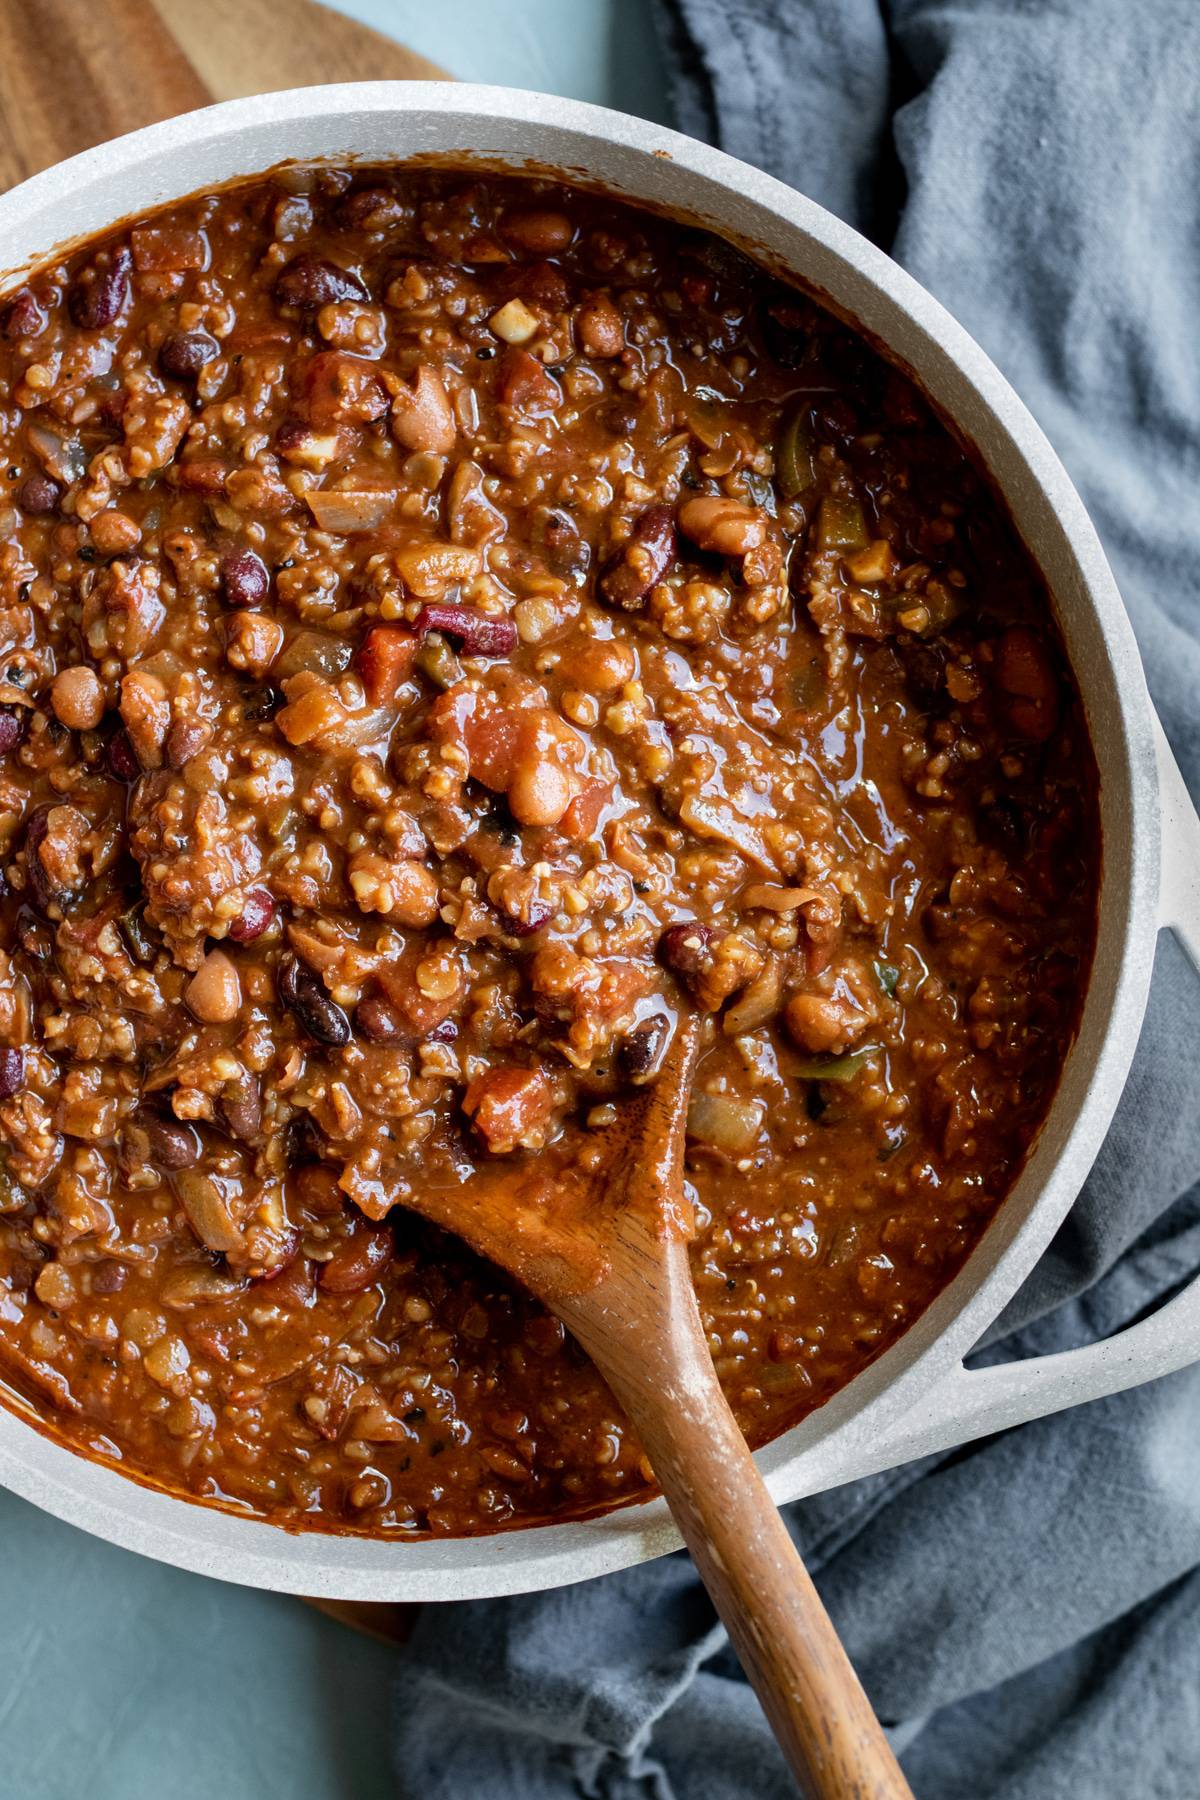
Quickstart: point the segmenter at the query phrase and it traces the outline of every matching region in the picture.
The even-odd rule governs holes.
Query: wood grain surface
[[[404,47],[310,0],[0,0],[0,190],[67,156],[124,132],[219,100],[290,87],[345,80],[438,78],[445,72]]]
[[[445,72],[410,50],[310,0],[0,0],[0,191],[70,155],[125,132],[224,99],[297,86],[348,80],[440,78]],[[313,1600],[322,1612],[374,1637],[400,1643],[409,1635],[416,1607]]]

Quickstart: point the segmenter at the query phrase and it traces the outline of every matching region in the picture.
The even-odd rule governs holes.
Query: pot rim
[[[445,82],[371,82],[296,89],[221,103],[130,134],[66,160],[0,197],[0,268],[13,272],[43,263],[65,242],[193,192],[286,162],[402,161],[430,154],[449,164],[485,158],[602,186],[636,203],[664,204],[790,268],[908,367],[982,457],[1042,568],[1064,631],[1101,761],[1104,850],[1098,943],[1081,1025],[1048,1116],[1021,1176],[962,1270],[896,1344],[825,1405],[757,1455],[775,1499],[784,1501],[848,1480],[873,1465],[870,1448],[903,1417],[936,1416],[939,1390],[1032,1267],[1075,1198],[1121,1093],[1146,1003],[1156,935],[1160,818],[1150,705],[1131,628],[1093,527],[1060,462],[1026,408],[983,351],[946,310],[884,253],[797,191],[708,145],[603,107],[519,90]],[[566,1584],[618,1569],[676,1547],[680,1542],[661,1500],[570,1523],[509,1528],[492,1536],[414,1541],[283,1530],[255,1517],[215,1508],[149,1486],[63,1446],[15,1407],[0,1406],[0,1481],[29,1501],[114,1543],[226,1580],[316,1596],[375,1600],[471,1598]]]

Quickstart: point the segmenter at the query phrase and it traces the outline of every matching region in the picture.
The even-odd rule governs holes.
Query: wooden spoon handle
[[[912,1800],[911,1791],[720,1389],[699,1321],[683,1244],[669,1254],[677,1261],[657,1332],[642,1330],[632,1342],[610,1328],[594,1339],[585,1319],[572,1322],[638,1432],[671,1510],[793,1772],[808,1800]]]

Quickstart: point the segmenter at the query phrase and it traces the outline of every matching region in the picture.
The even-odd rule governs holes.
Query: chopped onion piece
[[[752,1148],[760,1133],[766,1109],[761,1101],[738,1101],[723,1095],[712,1095],[699,1092],[693,1094],[689,1108],[687,1129],[690,1136],[697,1141],[732,1155],[740,1155]]]

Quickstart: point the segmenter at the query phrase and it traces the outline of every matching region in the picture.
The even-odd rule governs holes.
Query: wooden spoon
[[[530,1289],[559,1317],[595,1362],[640,1438],[666,1499],[802,1791],[811,1800],[911,1800],[911,1791],[746,1445],[716,1378],[693,1291],[687,1247],[694,1227],[682,1180],[685,1127],[700,1034],[698,1018],[681,1023],[657,1079],[623,1109],[618,1121],[597,1143],[594,1167],[555,1166],[552,1157],[483,1171],[459,1190],[416,1194],[404,1203],[459,1236]]]

